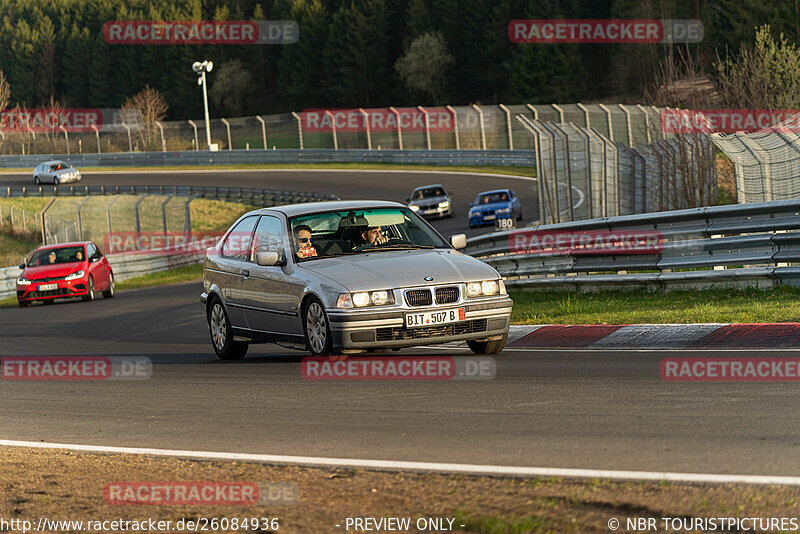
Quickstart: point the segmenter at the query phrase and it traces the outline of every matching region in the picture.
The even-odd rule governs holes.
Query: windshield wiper
[[[368,252],[384,250],[404,250],[427,249],[432,249],[435,247],[428,245],[404,244],[393,244],[391,245],[383,245],[370,248],[364,250],[364,252]]]

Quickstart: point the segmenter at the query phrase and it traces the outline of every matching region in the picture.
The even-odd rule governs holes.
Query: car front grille
[[[432,305],[432,295],[430,289],[419,289],[417,290],[409,290],[405,292],[406,303],[411,307],[426,306]]]
[[[387,341],[417,339],[421,339],[437,337],[463,335],[463,334],[483,332],[487,330],[487,319],[474,320],[437,326],[408,329],[404,327],[381,328],[376,330],[376,341]]]
[[[439,287],[435,289],[435,296],[436,304],[448,304],[457,302],[459,298],[459,290],[457,286],[450,286],[446,287]]]
[[[48,277],[37,279],[31,279],[31,282],[35,284],[43,283],[48,282],[64,280],[65,276],[60,276],[62,277]]]
[[[60,289],[45,291],[36,291],[28,293],[28,298],[36,298],[45,297],[62,296],[72,294],[70,290],[66,288],[58,288]]]

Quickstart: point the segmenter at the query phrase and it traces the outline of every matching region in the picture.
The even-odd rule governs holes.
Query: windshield
[[[298,217],[290,221],[293,239],[293,252],[298,261],[342,255],[352,255],[372,252],[429,248],[450,248],[449,244],[442,239],[431,227],[410,210],[403,208],[387,208],[383,209],[351,210],[322,213]]]
[[[430,198],[439,196],[443,196],[446,194],[442,187],[435,187],[433,188],[428,188],[416,190],[412,197],[416,200],[426,198]]]
[[[29,267],[34,267],[55,264],[73,263],[82,261],[85,257],[84,246],[70,246],[72,247],[54,248],[36,251],[28,264]]]
[[[506,192],[495,192],[493,193],[481,194],[476,201],[477,204],[486,204],[500,202],[506,202],[510,199]]]

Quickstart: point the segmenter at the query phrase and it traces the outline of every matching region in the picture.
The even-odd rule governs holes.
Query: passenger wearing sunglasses
[[[298,225],[294,230],[295,245],[297,249],[297,254],[298,258],[302,259],[310,257],[316,257],[318,254],[315,247],[313,245],[311,239],[311,228],[306,225]]]

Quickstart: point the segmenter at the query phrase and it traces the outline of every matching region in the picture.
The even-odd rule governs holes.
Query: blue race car
[[[513,191],[509,189],[501,189],[497,190],[487,191],[478,194],[474,202],[470,203],[469,218],[469,225],[471,229],[486,224],[494,224],[496,219],[505,219],[515,218],[520,221],[523,217],[521,203],[519,199]]]

